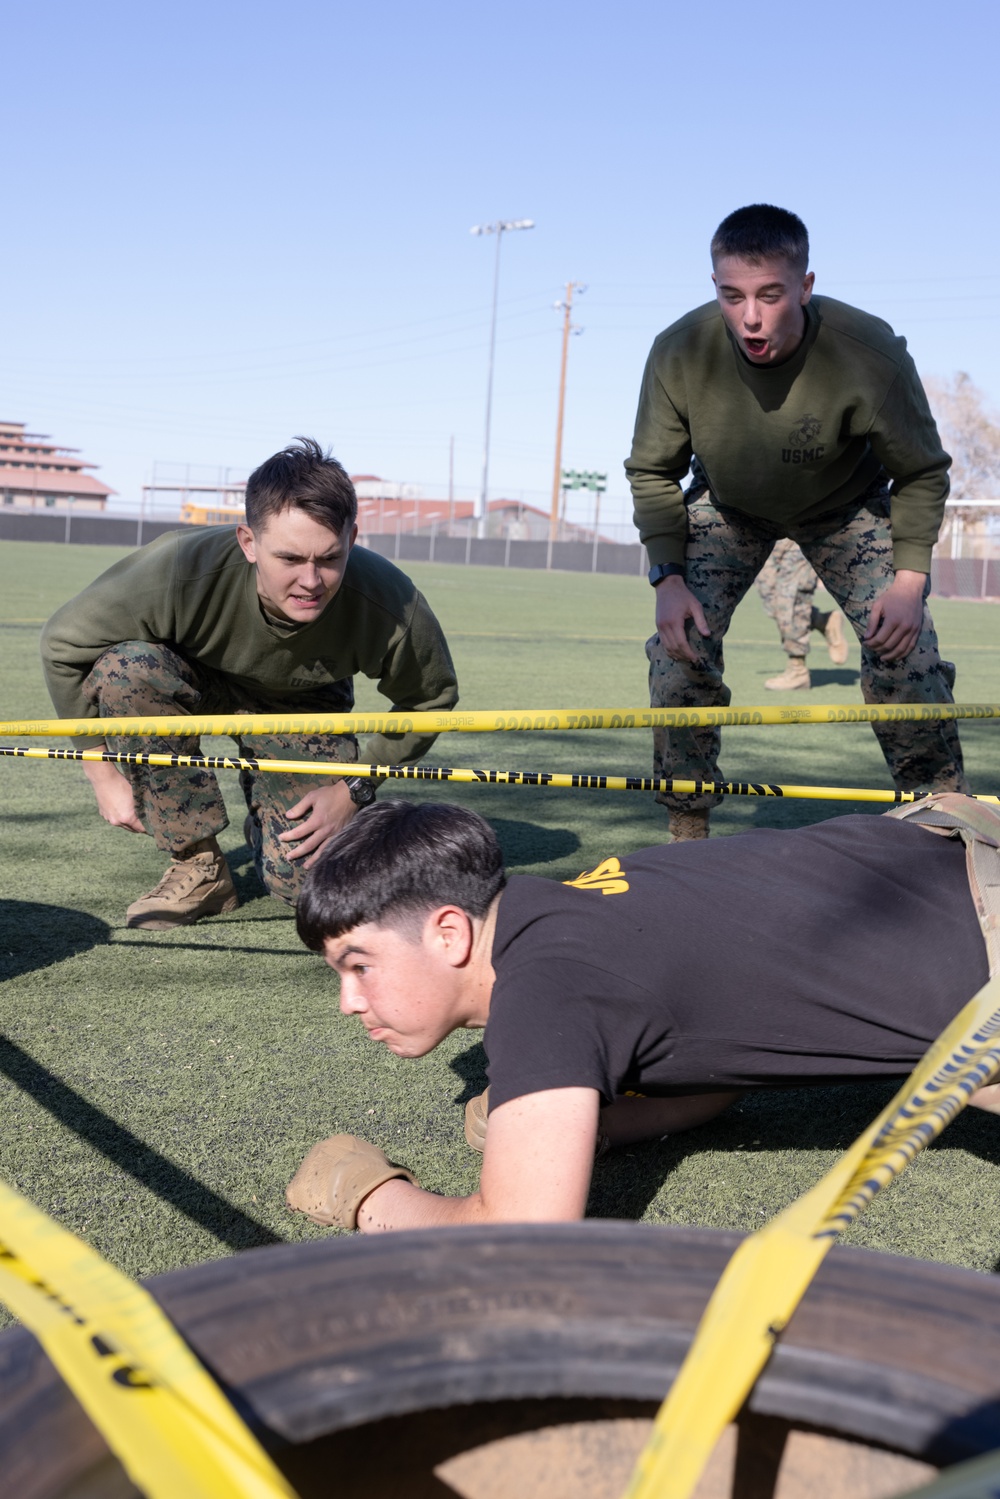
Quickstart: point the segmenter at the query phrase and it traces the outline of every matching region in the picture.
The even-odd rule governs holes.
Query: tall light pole
[[[550,522],[550,542],[557,538],[559,519],[559,505],[561,482],[561,468],[567,364],[569,338],[571,333],[581,333],[582,329],[574,327],[571,322],[573,293],[577,292],[582,295],[586,287],[578,283],[569,282],[566,288],[566,300],[554,304],[555,308],[564,312],[560,382],[557,421],[555,461]]]
[[[535,222],[527,218],[514,221],[497,221],[483,225],[473,226],[469,232],[474,235],[496,234],[496,246],[492,306],[488,372],[485,426],[481,488],[475,515],[477,535],[484,534],[487,505],[492,395],[501,246],[503,233],[507,231],[532,229]]]

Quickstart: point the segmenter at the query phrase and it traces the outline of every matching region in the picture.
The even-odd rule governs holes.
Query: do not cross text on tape
[[[1000,704],[908,704],[765,705],[721,708],[704,707],[668,709],[641,707],[578,709],[498,709],[478,711],[241,715],[50,719],[0,721],[0,737],[153,737],[230,736],[238,738],[272,734],[420,734],[598,730],[875,723],[879,724],[1000,719]]]
[[[558,772],[440,767],[423,765],[385,765],[317,760],[298,761],[245,756],[214,756],[195,754],[0,746],[0,758],[78,762],[104,762],[126,765],[299,774],[461,784],[478,784],[614,791],[669,792],[680,795],[708,794],[875,803],[897,805],[921,800],[926,793],[870,788],[817,786],[762,782],[730,782],[616,775],[603,772]],[[974,799],[989,802],[1000,801],[996,795],[980,795]]]

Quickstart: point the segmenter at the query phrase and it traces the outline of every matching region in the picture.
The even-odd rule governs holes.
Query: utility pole
[[[554,304],[555,308],[564,312],[561,364],[556,437],[555,461],[550,520],[550,542],[557,538],[559,519],[559,508],[561,481],[561,468],[568,348],[570,334],[584,331],[573,327],[571,319],[573,294],[577,292],[582,295],[586,287],[578,283],[571,282],[567,284],[565,301]]]
[[[535,221],[528,219],[512,221],[499,220],[489,224],[473,226],[469,232],[476,236],[494,234],[496,238],[490,337],[482,477],[475,518],[477,535],[482,536],[485,531],[488,501],[488,482],[491,424],[491,415],[501,244],[504,231],[532,229]]]

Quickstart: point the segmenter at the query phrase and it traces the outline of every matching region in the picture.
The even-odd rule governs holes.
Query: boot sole
[[[207,917],[230,913],[239,908],[239,898],[234,892],[218,905],[213,904],[196,912],[171,918],[151,914],[147,917],[141,914],[131,918],[127,917],[125,925],[127,929],[168,930],[176,927],[194,924]]]

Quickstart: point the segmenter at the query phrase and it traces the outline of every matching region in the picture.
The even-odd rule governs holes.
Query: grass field
[[[5,1124],[0,1145],[1,1175],[134,1276],[146,1275],[242,1248],[323,1233],[287,1213],[283,1187],[307,1147],[338,1129],[365,1134],[415,1170],[426,1188],[459,1194],[475,1189],[479,1164],[462,1139],[462,1105],[484,1082],[482,1049],[468,1034],[456,1036],[427,1059],[400,1063],[338,1015],[336,980],[297,943],[289,910],[261,893],[243,843],[236,777],[224,781],[234,821],[222,838],[244,902],[236,914],[170,934],[125,930],[125,905],[158,878],[162,861],[151,841],[111,830],[98,820],[79,766],[7,761],[1,765],[3,822],[0,1055]],[[410,570],[440,616],[451,640],[466,708],[643,704],[651,593],[642,581],[622,578],[415,565]],[[892,1090],[863,1086],[755,1095],[713,1125],[677,1140],[618,1154],[597,1166],[590,1213],[753,1230],[810,1184],[870,1120]],[[1000,1119],[963,1115],[850,1234],[854,1243],[990,1269],[1000,1260]],[[646,795],[477,787],[449,791],[495,821],[511,869],[560,879],[663,836],[664,816]],[[114,549],[0,542],[0,718],[50,714],[37,657],[38,626],[54,608],[122,554]],[[731,729],[724,742],[723,772],[735,778],[886,786],[884,764],[867,726]],[[441,764],[649,772],[647,735],[623,733],[442,736],[431,758]],[[939,602],[934,607],[944,652],[959,663],[958,698],[968,701],[996,699],[1000,612],[990,605]],[[783,665],[776,633],[753,596],[740,609],[726,648],[735,704],[761,702],[764,679]],[[839,809],[821,803],[732,800],[714,818],[717,833],[819,820]],[[962,730],[974,790],[1000,790],[1000,726],[974,724]],[[812,702],[859,701],[856,647],[842,669],[815,652]],[[360,682],[359,707],[380,704],[373,684]],[[847,969],[844,984],[864,984],[865,974]],[[400,795],[442,794],[407,786]]]

